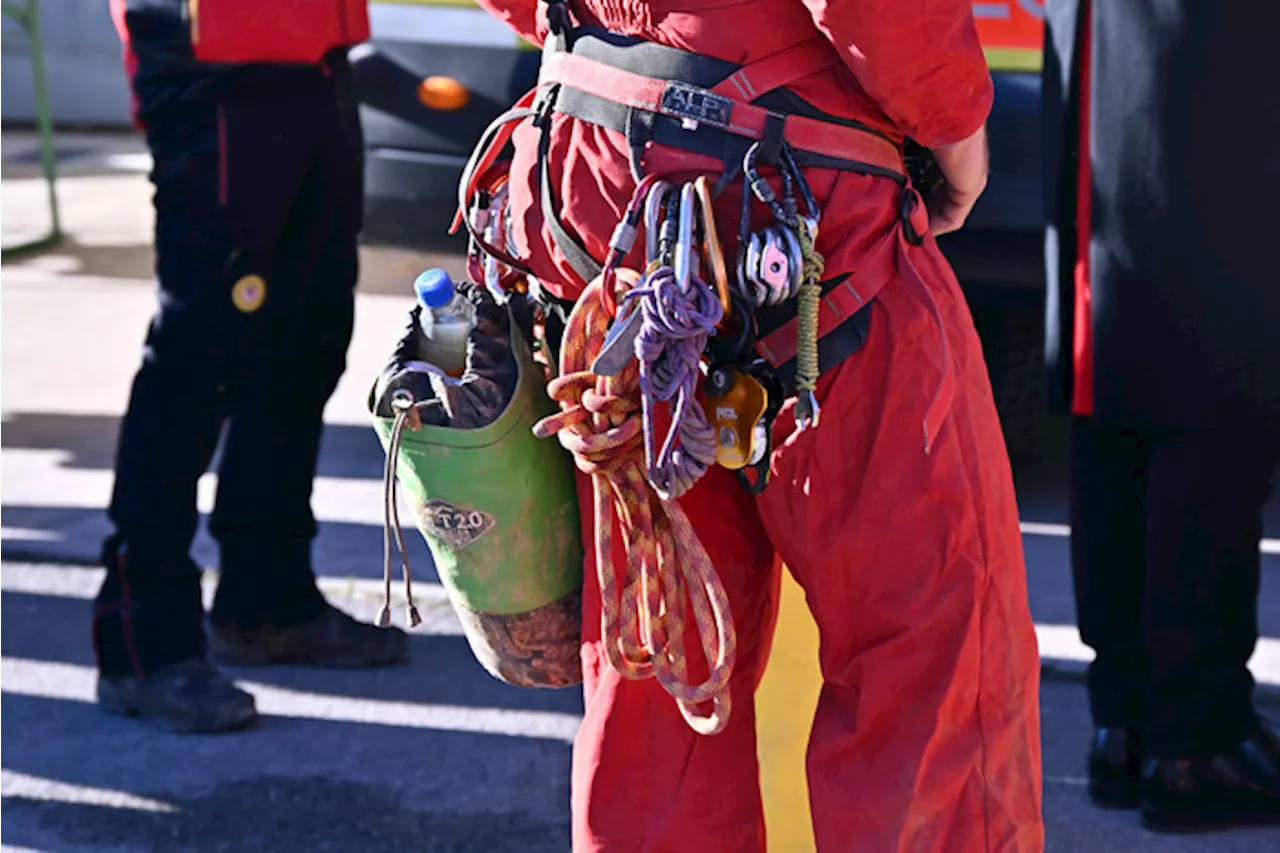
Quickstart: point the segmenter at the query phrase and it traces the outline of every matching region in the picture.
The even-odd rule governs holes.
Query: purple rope
[[[695,276],[682,288],[670,265],[656,269],[624,298],[639,300],[643,321],[635,342],[643,409],[643,425],[649,481],[662,500],[673,500],[688,491],[715,461],[716,446],[715,433],[695,395],[700,372],[699,363],[708,339],[722,318],[723,310],[715,293]],[[661,448],[657,451],[652,407],[659,402],[672,402],[672,422]]]

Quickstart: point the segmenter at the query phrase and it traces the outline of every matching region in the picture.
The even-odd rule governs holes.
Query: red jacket
[[[990,110],[994,90],[975,26],[971,0],[743,0],[734,3],[723,0],[575,0],[569,6],[583,23],[599,25],[616,32],[743,65],[823,34],[843,58],[845,68],[817,73],[789,87],[799,96],[828,113],[860,120],[897,137],[908,135],[929,149],[960,141],[978,129]],[[539,46],[546,32],[545,5],[531,0],[478,0],[480,5]]]
[[[156,45],[162,43],[173,53],[185,52],[191,60],[214,63],[316,63],[329,49],[361,43],[369,37],[367,0],[167,0],[109,0],[113,20],[124,44],[144,40]],[[129,22],[136,19],[137,27]]]
[[[125,66],[131,83],[135,121],[142,107],[169,102],[208,77],[248,64],[308,65],[318,62],[331,50],[361,43],[369,38],[367,0],[109,0],[112,18],[123,45]]]

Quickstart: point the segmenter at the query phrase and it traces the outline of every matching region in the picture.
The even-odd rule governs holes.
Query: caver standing
[[[732,258],[744,189],[740,167],[752,142],[761,142],[763,164],[792,151],[822,210],[817,249],[824,256],[818,424],[797,433],[794,396],[777,416],[771,480],[757,499],[726,468],[713,466],[679,502],[720,575],[738,630],[730,717],[719,734],[696,734],[658,681],[623,677],[603,642],[595,555],[588,554],[584,623],[585,718],[575,745],[572,794],[574,846],[577,851],[764,850],[752,697],[767,658],[776,608],[779,557],[804,587],[821,635],[822,690],[807,757],[815,836],[822,851],[1037,851],[1043,847],[1037,655],[1011,474],[979,343],[962,292],[931,234],[958,228],[986,182],[985,122],[993,90],[967,0],[912,4],[880,2],[532,3],[485,0],[482,4],[544,50],[540,95],[515,130],[509,185],[514,248],[553,300],[577,301],[605,261],[613,231],[644,173],[680,183],[705,175],[723,190],[714,204],[720,239]],[[759,312],[759,350],[781,374],[798,370],[795,300]],[[927,210],[904,176],[902,145],[907,136],[935,152],[945,179]],[[586,542],[596,537],[590,485],[580,491]],[[751,229],[773,221],[768,207],[753,206]],[[613,563],[626,561],[621,537],[613,536]],[[646,254],[637,247],[625,265],[639,270]]]
[[[116,533],[103,546],[107,575],[94,607],[94,642],[100,670],[98,702],[111,711],[150,716],[182,732],[237,728],[255,719],[254,702],[207,661],[208,644],[223,662],[245,665],[283,662],[365,667],[402,660],[408,648],[404,632],[361,624],[330,606],[316,587],[310,551],[317,527],[309,506],[322,428],[322,412],[343,371],[352,329],[362,197],[361,137],[345,51],[369,35],[364,0],[335,0],[282,11],[272,4],[225,0],[210,2],[112,0],[113,17],[125,45],[136,116],[152,153],[159,299],[120,434],[110,510]],[[206,639],[198,571],[188,554],[197,523],[196,482],[209,465],[225,426],[217,499],[210,526],[220,546],[220,580]]]
[[[1280,741],[1254,712],[1248,662],[1257,641],[1261,516],[1280,451],[1280,299],[1271,260],[1256,247],[1280,222],[1275,203],[1280,181],[1272,153],[1280,142],[1280,88],[1255,69],[1280,18],[1272,6],[1242,3],[1143,2],[1099,3],[1049,0],[1045,79],[1050,146],[1049,317],[1050,367],[1057,406],[1073,413],[1071,457],[1072,559],[1081,636],[1098,653],[1090,669],[1090,698],[1096,730],[1089,760],[1091,793],[1105,807],[1138,806],[1153,828],[1182,829],[1280,818]]]

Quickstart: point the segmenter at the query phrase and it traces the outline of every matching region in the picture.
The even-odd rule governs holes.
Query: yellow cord
[[[796,384],[799,392],[796,413],[797,423],[801,429],[818,425],[819,407],[814,393],[820,373],[818,346],[819,313],[821,296],[820,282],[826,261],[816,250],[814,243],[815,237],[811,224],[802,219],[797,229],[803,257],[803,276],[798,295],[798,328]]]

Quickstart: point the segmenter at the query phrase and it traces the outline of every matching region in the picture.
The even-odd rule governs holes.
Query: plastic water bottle
[[[420,323],[425,338],[419,349],[419,359],[439,368],[449,376],[460,377],[465,371],[469,335],[476,322],[474,305],[463,294],[459,293],[447,272],[441,269],[429,269],[420,274],[414,282],[415,293],[422,307]]]

